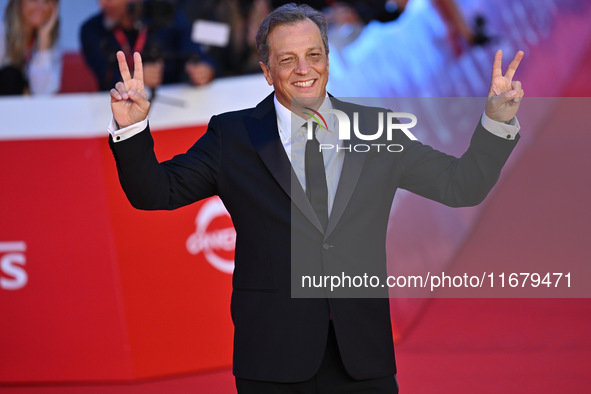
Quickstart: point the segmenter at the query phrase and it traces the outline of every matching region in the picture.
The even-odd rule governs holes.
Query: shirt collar
[[[296,114],[293,114],[290,110],[280,103],[275,94],[274,99],[274,104],[277,117],[277,121],[279,133],[282,140],[284,142],[290,141],[292,137],[292,115],[294,115],[294,127],[293,130],[297,130],[300,126],[306,122],[306,120]],[[321,106],[321,109],[333,109],[332,105],[327,92],[326,98]]]

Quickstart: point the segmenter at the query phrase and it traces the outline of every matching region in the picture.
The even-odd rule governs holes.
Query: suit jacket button
[[[322,246],[324,250],[327,250],[331,248],[332,246],[330,244],[326,243],[325,242]]]

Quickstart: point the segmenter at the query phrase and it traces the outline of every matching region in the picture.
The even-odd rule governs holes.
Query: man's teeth
[[[300,82],[294,82],[293,84],[298,87],[310,87],[314,82],[314,80],[308,80],[310,81]]]

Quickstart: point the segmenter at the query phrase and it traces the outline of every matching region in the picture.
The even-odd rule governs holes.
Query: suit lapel
[[[343,214],[357,185],[366,157],[366,153],[345,151],[345,155],[342,169],[332,209],[324,238],[327,239],[335,229]],[[353,119],[352,113],[354,109],[342,101],[335,99],[331,95],[331,100],[335,109],[341,110],[349,115],[349,119]],[[350,143],[355,144],[361,142],[353,135]]]
[[[304,215],[319,231],[323,232],[322,226],[298,180],[280,140],[277,125],[277,119],[273,101],[273,94],[271,94],[256,107],[251,116],[245,118],[245,124],[254,147],[269,171],[285,192],[291,199],[294,204]]]

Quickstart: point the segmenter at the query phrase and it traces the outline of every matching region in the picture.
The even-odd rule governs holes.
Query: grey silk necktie
[[[305,149],[305,164],[306,192],[308,199],[325,231],[328,223],[328,191],[325,172],[324,162],[322,154],[320,150],[320,145],[316,137],[316,133],[318,129],[318,125],[314,123],[314,138],[307,141]]]

